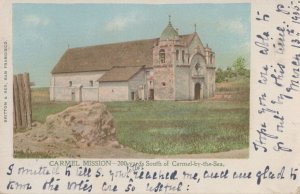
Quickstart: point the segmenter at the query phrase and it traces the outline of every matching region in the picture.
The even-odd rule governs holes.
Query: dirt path
[[[97,148],[93,149],[79,151],[80,157],[87,158],[141,158],[145,158],[149,159],[153,158],[176,158],[180,159],[184,158],[188,159],[189,158],[197,159],[212,158],[248,158],[249,154],[248,153],[248,149],[233,150],[225,152],[211,153],[193,154],[189,154],[167,155],[161,155],[147,154],[135,151],[135,150],[128,148],[119,149],[110,147],[101,147]]]
[[[154,158],[215,158],[248,158],[248,149],[234,150],[229,151],[225,152],[214,153],[192,154],[165,155],[161,155],[149,154],[139,152],[127,147],[123,148],[116,146],[113,141],[103,146],[98,145],[94,145],[89,147],[79,147],[73,146],[69,143],[58,141],[54,142],[43,141],[43,139],[39,140],[39,137],[43,137],[40,135],[46,133],[46,129],[39,125],[39,127],[23,133],[17,133],[14,137],[14,151],[22,151],[26,153],[42,153],[47,154],[54,157],[75,158],[145,158],[149,159]]]

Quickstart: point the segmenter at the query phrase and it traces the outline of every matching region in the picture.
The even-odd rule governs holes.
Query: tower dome
[[[163,31],[160,37],[160,40],[174,40],[178,38],[178,33],[173,27],[171,23],[170,16],[169,17],[169,22],[165,29]]]

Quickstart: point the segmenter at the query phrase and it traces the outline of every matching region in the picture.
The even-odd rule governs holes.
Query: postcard
[[[1,4],[0,23],[1,29],[0,62],[0,104],[1,108],[0,127],[0,151],[0,193],[205,193],[300,193],[299,169],[300,141],[299,124],[300,108],[300,1],[238,0],[145,1],[59,0],[55,1],[41,0],[2,0]]]

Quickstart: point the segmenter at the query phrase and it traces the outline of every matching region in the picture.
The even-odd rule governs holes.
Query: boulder
[[[62,112],[53,115],[49,115],[46,120],[45,124],[49,135],[56,138],[56,141],[69,142],[67,143],[75,144],[80,147],[90,146],[95,145],[103,145],[109,141],[116,141],[116,131],[114,127],[113,117],[104,104],[97,102],[84,102],[71,107],[69,107]]]

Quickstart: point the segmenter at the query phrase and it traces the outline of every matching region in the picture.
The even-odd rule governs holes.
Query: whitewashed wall
[[[58,87],[50,87],[50,100],[53,101],[72,101],[72,90],[74,90],[74,88],[68,87],[62,87],[56,86]]]
[[[84,87],[82,89],[82,101],[99,101],[99,88],[98,88],[99,85],[98,82],[96,86],[98,87]]]
[[[90,81],[91,79],[94,83],[94,87],[98,87],[98,83],[96,82],[99,78],[103,76],[103,74],[107,71],[96,71],[94,72],[89,72],[73,73],[55,74],[52,75],[52,80],[53,86],[69,86],[69,81],[72,81],[73,85],[80,85],[80,84],[84,87],[89,87],[90,85]]]
[[[128,85],[129,90],[128,94],[128,96],[129,94],[128,99],[131,99],[131,92],[138,92],[139,87],[141,86],[145,87],[146,83],[146,81],[145,72],[143,70],[141,71],[134,76],[134,77],[129,80]],[[144,89],[142,93],[141,93],[139,97],[142,98],[143,101],[145,97],[145,91]]]
[[[129,100],[128,82],[101,82],[99,88],[99,101],[125,101]]]
[[[97,81],[100,77],[102,77],[105,72],[106,71],[96,71],[94,72],[89,72],[73,73],[53,74],[51,79],[50,94],[50,100],[61,101],[71,101],[72,99],[72,88],[75,90],[76,101],[80,101],[79,91],[78,87],[82,86],[81,93],[82,93],[81,98],[82,101],[98,101],[98,89],[99,85]],[[70,87],[69,84],[70,81],[72,81],[72,87]],[[93,86],[90,86],[90,81],[93,81]]]

